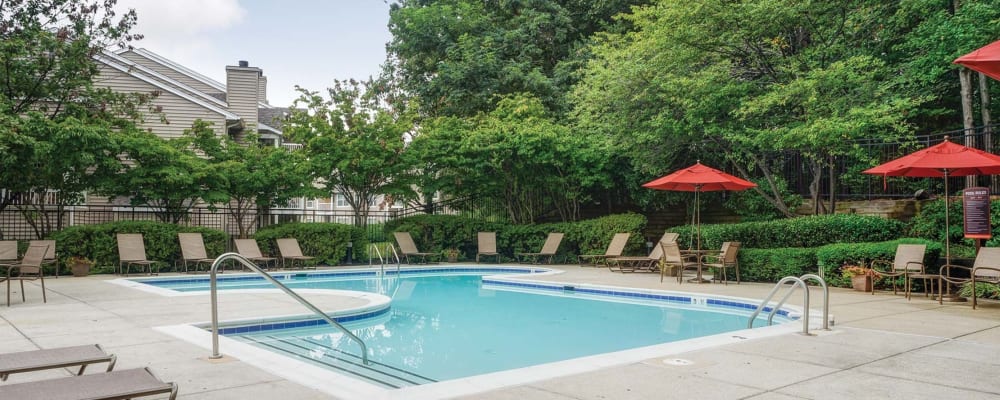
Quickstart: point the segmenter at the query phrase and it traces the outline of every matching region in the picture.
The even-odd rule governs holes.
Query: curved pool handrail
[[[350,339],[358,343],[362,350],[361,354],[364,365],[369,365],[367,346],[363,341],[314,305],[304,299],[289,288],[264,271],[254,263],[237,253],[230,252],[221,255],[214,260],[210,272],[210,285],[212,328],[212,355],[208,358],[217,359],[222,357],[219,350],[218,327],[217,270],[224,261],[231,259],[238,261],[244,266],[258,273],[277,287],[331,325],[341,331]]]
[[[779,281],[751,315],[748,322],[748,329],[753,328],[753,323],[762,310],[763,310],[771,299],[785,283],[792,282],[793,286],[781,301],[772,308],[772,314],[783,305],[794,290],[794,286],[800,286],[803,290],[803,313],[802,317],[803,323],[803,327],[802,334],[809,335],[808,329],[809,317],[809,291],[807,286],[804,281],[800,278],[792,276],[786,276]]]

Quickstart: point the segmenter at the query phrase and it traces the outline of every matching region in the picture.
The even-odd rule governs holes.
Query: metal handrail
[[[802,318],[803,322],[803,327],[802,334],[809,335],[808,329],[809,317],[809,291],[807,286],[804,281],[800,278],[792,276],[786,276],[779,281],[772,290],[765,298],[752,314],[748,322],[748,329],[753,328],[753,323],[756,318],[779,289],[787,282],[792,282],[803,289],[803,303],[804,305]],[[772,314],[783,305],[793,291],[794,291],[794,286],[777,305],[773,306],[772,310]]]
[[[823,321],[822,330],[830,330],[829,325],[829,290],[828,286],[823,277],[815,274],[805,274],[799,277],[804,281],[811,279],[817,281],[823,289]]]
[[[372,264],[373,259],[372,255],[375,254],[377,255],[379,260],[380,260],[380,263],[384,266],[385,261],[381,254],[380,250],[379,250],[377,245],[373,243],[369,245],[369,266],[373,265]]]
[[[251,270],[260,274],[266,279],[304,306],[309,309],[332,326],[343,332],[347,337],[360,345],[363,364],[369,365],[367,346],[362,340],[318,308],[304,299],[251,261],[239,254],[230,252],[223,254],[216,258],[212,265],[210,272],[211,305],[212,327],[212,355],[208,358],[217,359],[222,357],[219,351],[218,325],[217,276],[217,270],[224,261],[231,259],[235,259]]]
[[[397,251],[394,245],[390,243],[389,247],[396,262],[397,268],[397,276],[399,276],[400,272],[401,260]]]

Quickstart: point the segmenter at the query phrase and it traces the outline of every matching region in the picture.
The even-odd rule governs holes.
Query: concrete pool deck
[[[466,399],[873,399],[935,398],[1000,399],[1000,302],[982,302],[976,311],[967,303],[937,303],[918,294],[910,301],[886,291],[874,295],[836,288],[831,289],[831,310],[836,322],[831,331],[808,337],[796,334],[757,339],[636,362],[606,369],[528,383],[462,397]],[[324,399],[337,398],[269,373],[236,359],[208,360],[211,351],[153,329],[160,326],[209,321],[208,295],[168,297],[107,283],[114,276],[93,276],[84,278],[46,279],[48,303],[43,304],[37,282],[26,282],[27,303],[20,303],[20,293],[15,293],[10,308],[0,304],[0,353],[82,344],[97,343],[119,356],[116,369],[149,366],[162,380],[177,382],[181,399]],[[656,274],[623,274],[600,269],[561,265],[562,274],[538,277],[545,280],[691,292],[760,299],[769,292],[773,284],[678,284],[671,279],[661,284]],[[305,312],[303,308],[282,293],[220,295],[220,318],[226,320]],[[305,297],[326,311],[363,305],[358,298],[310,294]],[[13,375],[8,382],[21,382],[67,376],[65,369]],[[813,309],[818,310],[820,301],[814,300]],[[798,305],[801,296],[791,298]]]

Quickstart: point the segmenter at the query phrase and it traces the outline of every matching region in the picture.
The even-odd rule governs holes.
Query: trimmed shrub
[[[794,218],[771,221],[730,224],[719,224],[703,225],[701,229],[701,247],[706,249],[721,248],[723,241],[740,241],[744,248],[764,249],[769,248],[801,248],[816,247],[833,243],[847,243],[878,242],[900,238],[904,234],[905,226],[902,222],[873,216],[865,216],[850,214],[837,214]],[[668,229],[680,234],[678,241],[682,245],[693,243],[694,227],[688,225]]]
[[[915,238],[907,238],[897,240],[874,243],[851,243],[833,244],[821,247],[816,251],[817,263],[824,271],[827,282],[834,286],[850,287],[850,280],[842,276],[840,269],[844,264],[861,264],[868,265],[874,260],[887,260],[891,263],[895,256],[896,249],[899,244],[923,244],[927,245],[924,261],[925,265],[932,271],[936,271],[936,263],[943,250],[942,244],[930,240]]]
[[[767,249],[751,249],[741,248],[739,254],[741,280],[757,282],[776,282],[786,276],[800,276],[804,274],[817,272],[816,254],[817,248],[789,248]]]
[[[304,255],[316,257],[310,264],[338,265],[346,261],[348,243],[353,243],[353,253],[352,257],[355,263],[366,258],[369,241],[367,233],[364,229],[350,225],[333,223],[287,223],[260,228],[254,235],[262,252],[275,257],[280,257],[276,244],[276,239],[285,238],[295,238],[298,242]]]
[[[63,263],[69,256],[84,256],[96,262],[94,272],[113,272],[118,260],[116,233],[139,233],[143,235],[147,259],[166,263],[160,265],[160,270],[168,270],[173,267],[176,261],[181,259],[177,233],[188,232],[202,233],[208,255],[215,256],[222,254],[227,249],[228,235],[221,231],[208,228],[180,226],[173,224],[154,221],[120,221],[94,225],[81,225],[68,227],[51,235],[51,239],[56,240],[58,253]]]
[[[497,231],[497,249],[503,259],[511,260],[517,252],[539,252],[549,232],[564,232],[565,236],[554,259],[555,262],[575,262],[578,254],[604,253],[614,233],[627,232],[632,234],[626,248],[626,252],[645,253],[642,231],[646,223],[645,216],[630,213],[603,217],[595,219],[573,222],[524,225],[512,225],[496,222],[492,222],[451,215],[420,215],[392,221],[386,224],[387,235],[391,238],[392,232],[401,231],[410,232],[421,252],[440,252],[445,249],[454,248],[460,251],[459,260],[474,260],[477,249],[476,233],[483,231]]]

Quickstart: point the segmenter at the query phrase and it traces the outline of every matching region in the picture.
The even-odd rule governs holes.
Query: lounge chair
[[[101,373],[6,385],[0,385],[0,399],[35,400],[75,400],[112,399],[117,400],[164,394],[169,394],[168,400],[176,400],[177,392],[177,385],[171,382],[164,382],[154,376],[148,368],[139,368]]]
[[[11,289],[12,281],[16,280],[20,283],[22,299],[22,303],[26,301],[24,286],[24,281],[28,280],[32,281],[36,280],[40,281],[43,295],[43,303],[47,302],[43,271],[41,266],[43,258],[48,246],[39,244],[35,244],[30,246],[19,263],[8,267],[5,280],[7,281],[7,306],[10,306]]]
[[[945,265],[941,268],[938,282],[939,304],[942,304],[941,289],[945,283],[961,284],[970,283],[987,283],[1000,285],[1000,248],[996,247],[981,247],[972,268],[955,265]],[[967,271],[968,278],[951,276],[953,268]],[[976,290],[972,290],[972,306],[974,310],[977,306],[977,297]]]
[[[265,257],[261,252],[255,239],[234,239],[234,244],[238,253],[250,261],[255,263],[265,269],[269,269],[276,262],[277,258],[273,257]]]
[[[0,267],[8,267],[17,263],[18,259],[17,245],[17,241],[13,240],[4,240],[0,242]]]
[[[187,273],[189,264],[193,263],[195,272],[199,271],[199,266],[203,264],[209,264],[209,269],[214,260],[208,257],[204,243],[202,233],[178,233],[178,237],[181,250],[181,259],[184,268],[184,272]]]
[[[498,264],[500,261],[500,255],[497,251],[496,240],[496,232],[478,232],[477,236],[478,248],[476,256],[476,262],[479,263],[481,256],[496,256]]]
[[[727,270],[731,268],[735,269],[737,285],[740,283],[740,276],[738,258],[738,253],[741,243],[739,242],[724,242],[722,246],[719,254],[715,255],[709,254],[702,257],[703,268],[714,268],[716,271],[712,278],[728,284]]]
[[[0,381],[6,381],[10,374],[80,366],[77,375],[82,375],[88,365],[99,363],[109,363],[106,372],[112,371],[115,365],[116,355],[106,353],[98,344],[87,345],[26,351],[4,354],[0,354]]]
[[[590,254],[578,255],[581,266],[592,266],[597,267],[599,263],[607,265],[608,259],[614,257],[621,257],[631,233],[615,233],[604,254]],[[587,262],[584,260],[590,260]]]
[[[285,263],[287,259],[293,268],[296,261],[300,261],[304,268],[306,262],[314,259],[316,257],[308,256],[304,256],[298,242],[295,238],[284,238],[276,240],[278,250],[282,258],[282,268],[286,267]]]
[[[905,284],[905,296],[909,300],[912,283],[912,275],[925,274],[924,257],[926,249],[926,245],[907,244],[901,244],[897,247],[894,260],[890,263],[886,260],[877,260],[872,262],[871,266],[871,270],[875,273],[875,277],[890,277],[893,285],[893,293],[897,295],[896,277],[903,277]],[[874,295],[875,290],[873,285],[872,295]]]
[[[116,235],[118,248],[119,260],[117,272],[127,276],[131,266],[135,265],[139,266],[140,273],[144,266],[149,274],[154,274],[152,267],[157,264],[157,274],[158,272],[158,265],[156,261],[151,261],[146,258],[143,236],[142,234],[124,234],[120,233]]]
[[[683,283],[684,271],[691,269],[699,269],[699,263],[696,255],[682,253],[676,240],[672,241],[661,241],[658,246],[662,248],[662,260],[663,264],[660,269],[661,283],[666,275],[667,267],[672,267],[677,268],[676,276],[679,283]]]
[[[553,257],[556,253],[561,242],[564,236],[564,233],[558,233],[554,232],[549,234],[540,251],[536,253],[516,253],[516,256],[521,257],[523,263],[523,258],[532,258],[532,263],[538,263],[538,259],[542,257],[547,257],[547,263],[551,263]]]
[[[426,263],[428,258],[437,255],[436,253],[427,253],[419,252],[409,232],[394,232],[394,236],[400,248],[400,250],[407,264],[413,264],[410,259],[410,257],[419,257],[421,261]]]
[[[659,244],[659,242],[676,242],[679,235],[673,232],[665,232],[655,246],[652,247],[648,256],[632,256],[610,257],[606,259],[609,270],[621,272],[634,272],[638,270],[645,270],[649,272],[655,272],[657,269],[657,265],[662,256],[662,248]]]
[[[59,275],[59,265],[56,254],[56,240],[29,240],[29,246],[36,244],[45,245],[49,247],[45,254],[42,261],[42,266],[53,264],[54,266],[54,275],[57,279]]]

